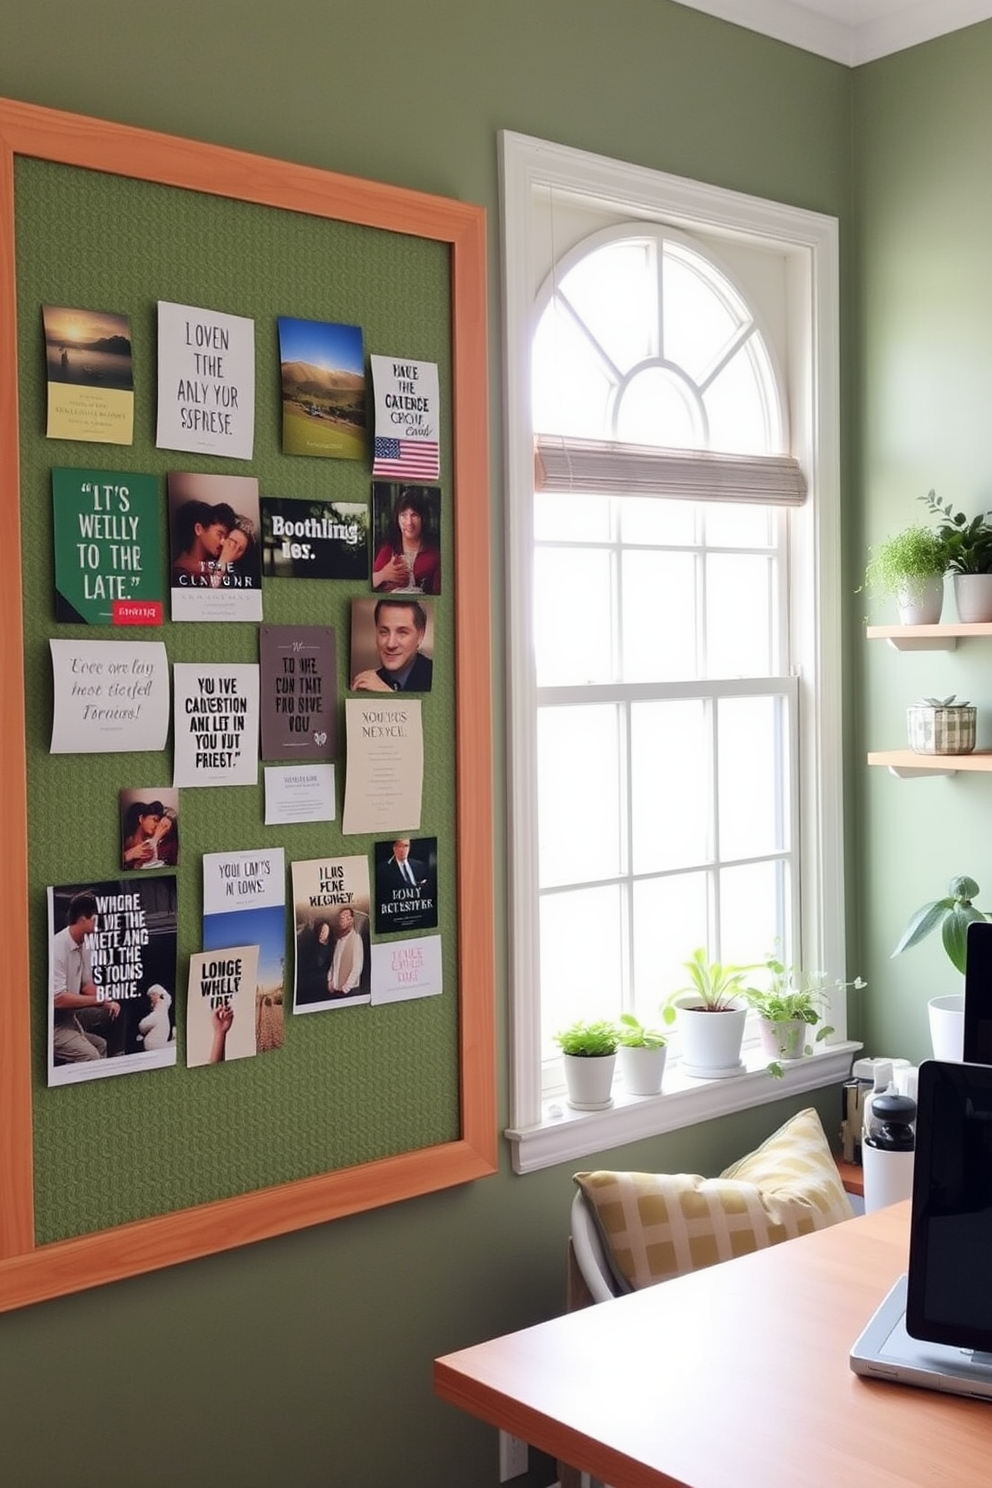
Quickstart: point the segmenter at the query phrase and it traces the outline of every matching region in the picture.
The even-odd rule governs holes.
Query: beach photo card
[[[47,384],[47,438],[127,445],[133,442],[134,397],[131,331],[128,316],[114,312],[46,305],[42,307],[46,354]]]
[[[270,1052],[282,1047],[286,926],[285,891],[286,887],[285,850],[280,847],[237,852],[207,853],[203,859],[203,950],[216,952],[235,946],[253,945],[256,949],[251,1000],[251,1011],[255,1042],[254,1053]],[[247,1042],[247,1018],[242,1018],[237,1040],[239,1047]]]
[[[279,317],[278,327],[283,417],[282,441],[284,454],[362,460],[367,452],[365,363],[361,328],[353,325]]]
[[[249,461],[253,453],[255,406],[255,321],[216,310],[162,301],[158,305],[158,401],[156,443],[158,448],[205,453]]]
[[[55,620],[64,624],[161,625],[163,617],[164,582],[161,537],[161,509],[158,477],[145,474],[54,467],[51,473],[55,559]]]

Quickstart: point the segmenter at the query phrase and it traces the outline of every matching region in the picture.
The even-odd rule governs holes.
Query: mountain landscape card
[[[361,327],[344,324],[278,317],[283,415],[283,453],[327,458],[364,459],[367,451],[365,362]]]

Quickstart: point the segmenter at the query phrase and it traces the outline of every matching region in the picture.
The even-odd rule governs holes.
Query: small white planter
[[[682,1071],[689,1076],[708,1079],[725,1078],[738,1074],[743,1067],[740,1055],[746,1016],[745,1008],[713,1011],[702,1008],[678,1007],[677,1023],[681,1037]]]
[[[624,1089],[628,1094],[640,1096],[660,1094],[667,1054],[667,1045],[656,1048],[621,1045],[618,1051],[618,1063]]]
[[[961,623],[980,623],[992,621],[992,574],[954,574],[955,601]]]
[[[613,1104],[611,1090],[616,1061],[616,1053],[608,1055],[592,1056],[562,1055],[567,1091],[567,1105],[578,1110],[601,1110],[609,1108]]]
[[[959,1062],[963,1061],[964,1035],[964,994],[957,994],[933,998],[928,1003],[928,1014],[933,1057],[944,1061]]]
[[[775,1020],[759,1017],[759,1035],[763,1052],[770,1060],[792,1060],[802,1058],[811,1026],[801,1019]]]
[[[939,622],[944,600],[944,581],[942,576],[935,576],[924,584],[911,590],[900,590],[896,597],[900,624],[907,625],[934,624]]]

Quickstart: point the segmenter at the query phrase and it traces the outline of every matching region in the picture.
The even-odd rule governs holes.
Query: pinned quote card
[[[169,678],[167,654],[163,642],[49,640],[53,671],[54,705],[51,754],[156,751],[166,748],[169,718]]]
[[[259,635],[259,652],[261,675],[261,732],[262,758],[269,760],[332,760],[337,752],[337,720],[335,634],[333,627],[262,625]]]
[[[375,425],[373,476],[429,484],[439,478],[439,385],[437,364],[371,354],[370,359],[374,387]]]
[[[347,762],[342,827],[344,834],[394,831],[402,832],[420,829],[423,785],[423,741],[421,700],[388,693],[380,703],[362,699],[345,699],[346,745]]]
[[[257,785],[258,774],[259,690],[258,666],[253,664],[174,663],[174,785],[181,786]]]
[[[252,944],[190,955],[186,1015],[186,1064],[191,1068],[256,1056],[256,996],[258,948]]]
[[[373,945],[372,952],[371,999],[373,1006],[425,997],[440,995],[442,991],[442,975],[441,936],[433,936]]]
[[[158,410],[156,443],[158,448],[205,453],[250,460],[253,452],[255,404],[255,349],[254,320],[209,309],[162,301],[158,305]]]
[[[160,625],[163,617],[162,548],[160,538],[161,509],[158,478],[149,474],[55,467],[52,472],[55,561],[55,619],[61,623],[115,625]]]

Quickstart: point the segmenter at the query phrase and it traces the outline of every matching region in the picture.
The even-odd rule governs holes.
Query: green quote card
[[[55,562],[55,617],[58,622],[109,625],[161,625],[164,597],[159,484],[157,477],[146,474],[59,468],[52,470]]]

